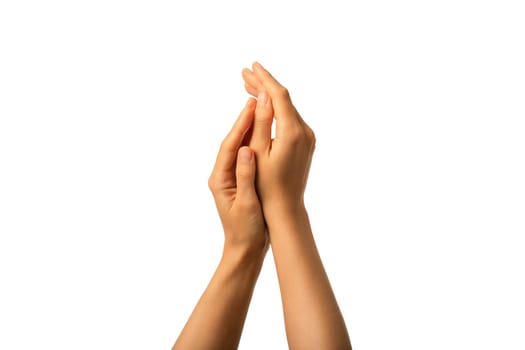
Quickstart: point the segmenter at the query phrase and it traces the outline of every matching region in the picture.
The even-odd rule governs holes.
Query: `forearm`
[[[264,253],[257,257],[249,257],[231,254],[224,254],[222,259],[207,288],[203,294],[173,348],[174,349],[236,349],[238,345],[247,312],[257,278],[263,263]]]
[[[271,214],[273,219],[269,221],[269,233],[280,285],[288,341],[291,349],[351,349],[347,330],[315,243],[306,210],[302,208],[293,212],[288,212],[281,210],[279,214]]]

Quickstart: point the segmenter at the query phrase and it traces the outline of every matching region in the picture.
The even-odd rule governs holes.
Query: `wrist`
[[[266,205],[263,204],[263,210],[266,222],[268,227],[278,226],[282,224],[286,224],[299,223],[307,221],[308,219],[307,211],[303,201],[294,202],[278,201],[271,202]]]
[[[221,262],[223,262],[232,265],[248,266],[248,265],[260,263],[264,260],[266,253],[268,249],[268,243],[262,244],[252,245],[248,245],[240,246],[229,242],[225,242],[222,255]]]
[[[231,280],[240,281],[244,281],[249,284],[250,284],[257,279],[262,267],[264,259],[264,254],[262,254],[257,257],[252,256],[240,255],[235,252],[225,251],[217,268]]]

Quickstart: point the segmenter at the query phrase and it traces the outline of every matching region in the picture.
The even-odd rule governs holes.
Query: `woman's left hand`
[[[233,255],[241,259],[264,256],[268,248],[268,241],[263,214],[255,187],[255,181],[256,165],[254,152],[246,146],[254,120],[256,100],[250,98],[247,104],[237,119],[230,132],[222,142],[214,168],[208,182],[209,187],[214,197],[217,208],[224,230],[225,236],[224,255],[229,256]]]

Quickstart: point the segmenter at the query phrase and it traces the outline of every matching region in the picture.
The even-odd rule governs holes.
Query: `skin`
[[[306,124],[293,105],[288,91],[266,70],[259,63],[254,63],[252,70],[244,68],[243,73],[246,90],[258,98],[250,147],[254,150],[257,161],[257,175],[256,186],[267,225],[279,281],[289,349],[351,349],[348,333],[315,243],[304,202],[304,193],[315,144],[315,136],[310,127]],[[276,136],[271,140],[271,128],[274,116],[276,120]]]
[[[172,349],[237,349],[252,293],[270,241],[279,281],[289,349],[351,349],[348,333],[317,249],[304,203],[304,193],[315,145],[314,133],[301,117],[292,103],[289,92],[258,63],[254,63],[252,69],[243,69],[246,90],[258,100],[250,99],[221,146],[209,183],[225,233],[223,256],[215,273]],[[271,130],[274,117],[276,122],[276,137],[271,139]]]
[[[231,130],[222,143],[216,162],[208,183],[214,198],[224,231],[225,241],[221,260],[211,280],[174,345],[172,349],[237,349],[251,297],[268,247],[268,242],[262,210],[255,188],[255,173],[256,165],[253,150],[243,145],[253,124],[255,100],[250,99]]]

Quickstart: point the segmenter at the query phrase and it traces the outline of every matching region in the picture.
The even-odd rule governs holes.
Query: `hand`
[[[261,201],[270,239],[281,292],[288,344],[290,349],[352,349],[347,330],[317,248],[304,204],[304,192],[315,145],[314,133],[301,117],[293,105],[287,90],[278,82],[259,64],[254,63],[252,70],[243,69],[246,90],[257,98],[252,136],[249,144],[256,154],[257,172],[256,187]],[[274,112],[277,125],[275,139],[270,138]]]
[[[243,69],[243,75],[246,90],[252,95],[258,97],[257,102],[252,136],[249,144],[256,154],[257,166],[257,188],[266,218],[270,217],[269,212],[274,209],[281,212],[300,209],[304,207],[303,197],[315,145],[315,137],[313,131],[303,120],[292,103],[288,90],[284,87],[267,71],[259,63],[253,63],[253,70]],[[275,110],[276,134],[274,139],[271,138],[271,129]]]
[[[255,99],[250,99],[221,145],[214,168],[208,182],[209,187],[214,197],[217,208],[225,233],[224,255],[236,254],[243,257],[264,255],[268,248],[268,243],[262,211],[255,188],[255,182],[256,166],[254,153],[249,147],[243,146],[248,142],[249,132],[254,121],[255,105]]]
[[[174,345],[172,349],[237,349],[254,288],[268,248],[268,241],[265,229],[265,223],[255,188],[255,178],[256,168],[254,152],[250,148],[245,146],[250,140],[250,130],[253,124],[255,109],[255,99],[250,99],[221,145],[213,171],[209,179],[209,186],[213,194],[225,234],[225,244],[222,258],[209,284],[200,299]]]

